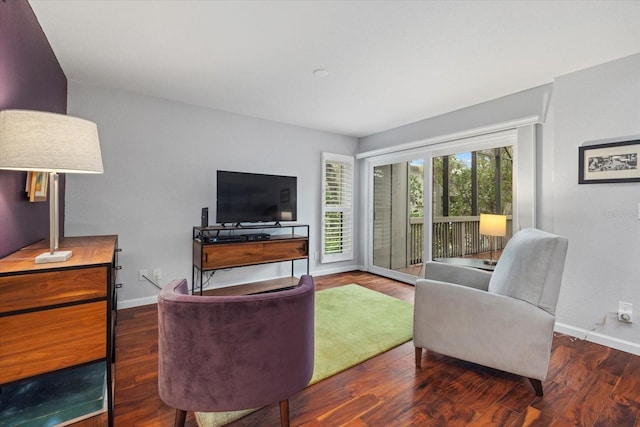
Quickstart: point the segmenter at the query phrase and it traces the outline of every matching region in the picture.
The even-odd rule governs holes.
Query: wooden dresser
[[[48,250],[48,241],[42,241],[24,248],[0,260],[0,386],[5,405],[0,405],[0,426],[4,420],[2,412],[23,412],[26,418],[36,411],[22,405],[33,398],[35,406],[45,406],[55,419],[80,419],[95,415],[106,420],[109,426],[113,425],[114,379],[113,364],[115,354],[116,280],[118,265],[117,235],[62,238],[59,245],[60,250],[73,250],[73,256],[65,262],[45,264],[34,264],[34,257]],[[39,396],[50,396],[54,402],[40,402],[38,396],[21,398],[17,405],[7,397],[27,388],[40,389]],[[91,404],[78,404],[78,393],[85,393]],[[93,390],[84,392],[81,384],[93,382]],[[63,388],[75,390],[76,395],[65,397]],[[103,383],[98,389],[100,396],[96,397],[97,382]],[[6,409],[13,404],[19,408]],[[49,414],[37,414],[44,417]]]

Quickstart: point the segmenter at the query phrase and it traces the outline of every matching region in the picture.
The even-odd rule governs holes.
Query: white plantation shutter
[[[322,220],[321,235],[322,239],[321,254],[321,262],[326,263],[353,259],[353,191],[354,157],[328,153],[322,153],[323,184],[322,195]]]

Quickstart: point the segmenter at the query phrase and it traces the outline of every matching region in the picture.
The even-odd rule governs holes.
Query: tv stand
[[[291,262],[291,279],[294,275],[295,261],[306,261],[306,274],[309,274],[309,225],[293,223],[285,225],[278,223],[267,225],[241,225],[229,226],[224,224],[205,227],[193,226],[193,252],[192,285],[191,293],[194,294],[198,288],[201,296],[203,289],[203,279],[206,272],[214,272],[218,270],[255,265],[272,263]]]

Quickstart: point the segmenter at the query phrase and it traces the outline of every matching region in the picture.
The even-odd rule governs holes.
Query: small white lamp
[[[479,234],[488,235],[490,239],[491,251],[490,259],[484,261],[485,264],[492,265],[496,265],[498,262],[493,260],[493,236],[506,236],[506,215],[490,214],[481,214],[480,217]]]
[[[27,171],[49,172],[50,224],[50,251],[37,256],[34,262],[39,263],[59,262],[68,260],[72,255],[72,251],[58,251],[59,227],[59,217],[58,190],[59,180],[58,173],[103,173],[103,167],[96,123],[65,115],[45,112],[24,110],[0,110],[0,169]]]

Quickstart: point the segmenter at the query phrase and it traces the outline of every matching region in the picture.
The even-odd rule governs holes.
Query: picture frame
[[[27,177],[25,189],[30,202],[42,202],[47,200],[48,180],[48,174],[45,172],[27,172]]]
[[[619,183],[640,182],[640,166],[638,163],[638,157],[640,157],[640,140],[625,141],[584,146],[579,147],[579,184]]]

